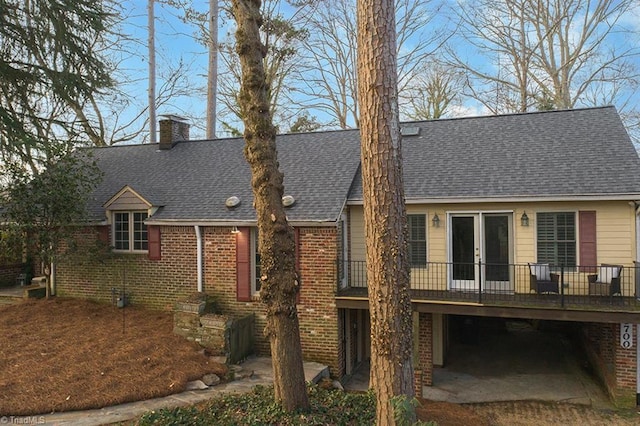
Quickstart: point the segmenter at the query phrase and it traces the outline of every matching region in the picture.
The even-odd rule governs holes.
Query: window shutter
[[[108,225],[102,225],[95,228],[97,228],[98,236],[98,241],[108,246],[111,246],[109,236],[110,226]]]
[[[596,272],[597,261],[596,230],[596,211],[580,211],[579,213],[580,265],[585,265],[580,268],[580,272],[586,272],[591,273]]]
[[[249,227],[239,227],[236,236],[236,272],[237,294],[237,301],[251,301],[251,282],[250,229]]]
[[[300,233],[298,228],[294,228],[295,253],[295,268],[298,281],[298,291],[296,295],[296,303],[299,304],[301,297],[301,282],[300,259]]]
[[[156,225],[147,225],[148,249],[148,260],[161,260],[161,238],[160,227]]]

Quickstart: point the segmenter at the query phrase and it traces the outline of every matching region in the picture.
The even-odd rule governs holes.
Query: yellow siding
[[[408,214],[427,214],[427,254],[429,262],[447,262],[447,239],[448,215],[456,213],[499,212],[509,212],[513,214],[513,225],[511,230],[513,235],[513,262],[522,265],[536,261],[536,212],[561,212],[596,211],[597,243],[597,262],[619,264],[632,267],[636,256],[635,227],[635,208],[626,201],[595,201],[589,202],[500,203],[468,204],[407,205]],[[351,261],[365,260],[365,246],[363,211],[362,206],[350,206],[350,221]],[[529,292],[529,284],[526,276],[516,282],[516,292]],[[530,223],[528,227],[521,226],[521,215],[526,212]],[[440,224],[438,228],[431,226],[434,213],[440,217]],[[578,264],[580,257],[580,246],[576,244]],[[576,221],[576,232],[580,232]],[[573,289],[569,288],[566,292],[571,293]],[[577,241],[581,240],[578,234]],[[627,273],[633,273],[630,269]]]
[[[349,217],[349,227],[351,248],[350,255],[350,261],[365,261],[365,253],[366,247],[364,225],[363,210],[363,206],[351,206],[349,209],[350,212]]]

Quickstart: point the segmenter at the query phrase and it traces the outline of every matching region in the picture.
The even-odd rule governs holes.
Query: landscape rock
[[[219,376],[215,374],[211,373],[212,374],[207,374],[202,377],[202,381],[205,385],[210,386],[214,386],[220,383],[221,380]]]
[[[336,380],[334,382],[333,380],[332,386],[334,389],[338,389],[342,391],[344,391],[344,388],[340,381]]]
[[[186,390],[201,390],[208,389],[208,386],[201,380],[194,380],[196,381],[188,382],[186,386]]]

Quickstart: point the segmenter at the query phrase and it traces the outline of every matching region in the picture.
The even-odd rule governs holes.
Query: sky
[[[185,77],[180,83],[180,87],[189,88],[189,93],[180,94],[158,107],[158,114],[175,114],[190,117],[192,138],[204,138],[203,128],[206,105],[206,94],[205,89],[206,79],[207,53],[206,48],[193,39],[197,29],[182,22],[178,17],[179,13],[172,7],[156,3],[155,9],[156,19],[156,41],[158,74],[157,93],[161,91],[164,74],[171,68],[182,64]],[[131,35],[132,41],[126,45],[130,53],[121,55],[116,78],[123,83],[123,89],[134,97],[135,103],[122,111],[124,116],[132,117],[146,106],[147,98],[147,15],[147,0],[122,0],[121,5],[126,17],[121,30]],[[468,101],[453,106],[452,115],[459,116],[488,114],[487,110],[477,103]],[[640,1],[638,7],[624,17],[625,24],[636,30],[636,34],[640,34]],[[229,22],[221,10],[219,40],[225,39],[233,22]],[[195,0],[192,5],[200,11],[207,11],[207,0]],[[219,137],[225,135],[218,126]],[[621,38],[620,43],[630,42]],[[445,0],[445,2],[454,3],[454,0]]]

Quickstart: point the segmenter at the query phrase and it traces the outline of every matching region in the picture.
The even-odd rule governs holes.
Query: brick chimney
[[[162,115],[159,121],[160,130],[159,145],[159,149],[164,150],[170,150],[177,142],[189,140],[189,125],[184,118],[174,115]]]

